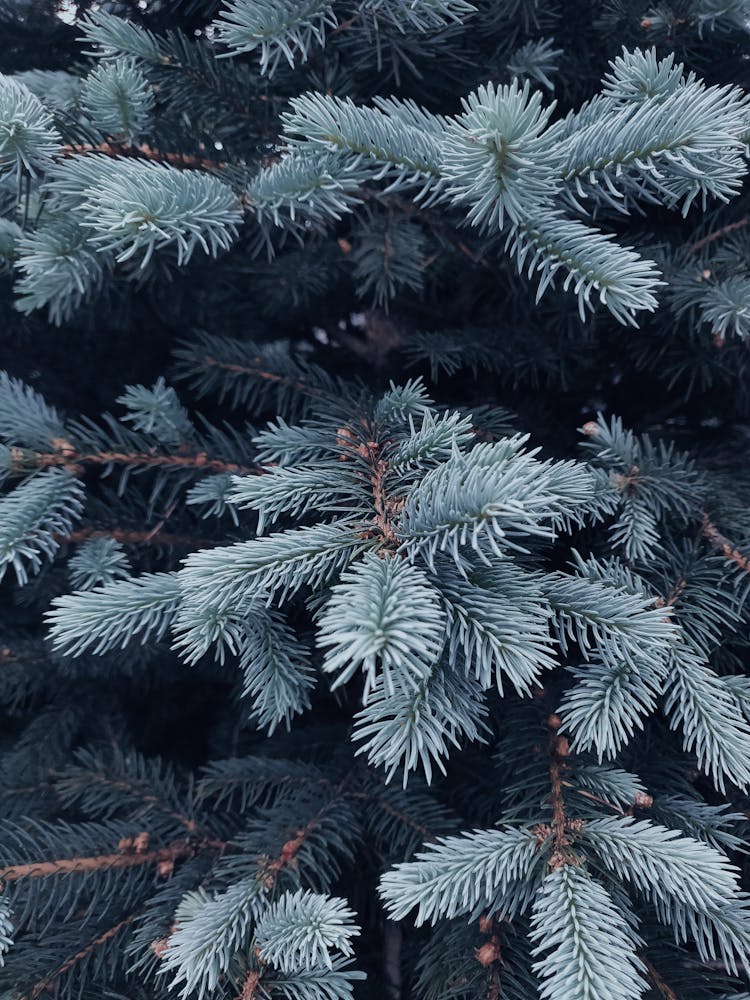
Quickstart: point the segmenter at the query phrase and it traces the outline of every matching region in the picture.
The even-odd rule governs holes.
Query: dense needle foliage
[[[750,592],[750,210],[745,180],[750,149],[750,4],[745,0],[550,2],[531,0],[202,0],[78,3],[0,1],[0,1000],[368,1000],[749,1000]]]

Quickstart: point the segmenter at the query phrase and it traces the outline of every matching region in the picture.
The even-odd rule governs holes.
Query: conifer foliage
[[[749,287],[747,194],[750,3],[681,0],[651,8],[626,0],[572,6],[510,0],[202,0],[23,5],[0,2],[0,259],[5,369],[0,378],[0,999],[225,1000],[602,1000],[746,1000],[750,995],[747,823],[750,807],[750,479],[746,473]]]

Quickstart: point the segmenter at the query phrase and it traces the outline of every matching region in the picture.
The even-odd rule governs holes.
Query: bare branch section
[[[84,528],[63,536],[56,536],[61,543],[74,544],[79,544],[91,539],[104,538],[109,538],[127,545],[147,545],[180,547],[196,549],[210,547],[218,543],[214,540],[201,538],[189,535],[182,535],[154,530],[143,531],[131,530],[116,527],[111,529]]]
[[[712,232],[692,244],[689,248],[690,252],[694,253],[709,244],[737,230],[745,227],[750,224],[750,215],[746,215],[740,219],[724,226],[719,229]]]
[[[713,548],[721,554],[728,560],[734,562],[743,572],[750,572],[750,555],[744,554],[733,545],[731,541],[722,534],[705,513],[702,520],[702,534]]]
[[[179,841],[162,848],[149,851],[123,850],[107,854],[59,859],[8,866],[0,869],[0,883],[15,881],[25,878],[36,878],[75,873],[84,873],[117,869],[153,864],[157,865],[195,856],[200,850],[223,850],[226,845],[222,841],[206,840],[196,844],[189,841]]]
[[[35,1000],[43,993],[53,991],[56,984],[59,979],[94,952],[98,948],[116,936],[134,920],[136,914],[132,914],[98,936],[87,945],[68,959],[54,972],[50,976],[34,985],[20,1000]]]
[[[282,870],[287,866],[294,863],[297,855],[309,836],[320,825],[320,821],[318,817],[309,821],[305,827],[296,831],[295,835],[287,840],[276,858],[266,860],[261,877],[264,884],[269,891],[273,889]]]
[[[87,466],[106,466],[113,465],[143,468],[173,468],[194,469],[213,473],[258,474],[258,467],[229,462],[211,457],[204,451],[191,454],[175,454],[171,455],[154,453],[108,451],[85,453],[78,452],[73,446],[63,442],[58,450],[51,452],[29,452],[19,448],[12,449],[12,471],[18,473],[28,471],[29,466],[39,468],[61,467],[76,475],[82,475]]]
[[[126,157],[142,159],[168,164],[185,169],[208,170],[224,170],[230,165],[226,162],[178,152],[163,151],[156,149],[145,143],[135,144],[119,143],[112,140],[95,145],[89,144],[68,144],[63,146],[61,150],[62,155],[69,158],[80,155],[96,154],[114,157]]]
[[[641,954],[639,957],[646,967],[647,973],[653,984],[661,996],[666,1000],[678,1000],[677,996],[673,990],[665,983],[658,971],[648,958]]]
[[[258,989],[260,982],[260,974],[256,971],[250,971],[247,975],[243,983],[242,989],[236,1000],[256,1000],[258,993]]]
[[[198,359],[204,368],[215,368],[235,374],[248,376],[284,386],[309,396],[323,398],[327,395],[322,389],[308,384],[302,380],[293,378],[265,370],[259,363],[257,367],[253,365],[224,362],[206,353]]]

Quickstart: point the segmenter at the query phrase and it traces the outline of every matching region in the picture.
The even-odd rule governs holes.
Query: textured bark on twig
[[[0,884],[25,878],[35,878],[66,874],[99,871],[131,867],[148,864],[157,864],[194,856],[196,852],[202,849],[223,849],[226,845],[220,841],[204,841],[197,844],[186,841],[181,841],[153,851],[114,852],[105,854],[27,863],[0,868]]]
[[[35,1000],[44,992],[53,990],[58,979],[80,962],[87,958],[95,949],[115,937],[120,931],[131,923],[136,915],[132,914],[101,934],[87,945],[68,959],[54,972],[44,980],[37,983],[26,993],[19,1000]]]

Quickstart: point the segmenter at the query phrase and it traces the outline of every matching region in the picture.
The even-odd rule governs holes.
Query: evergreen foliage
[[[541,5],[532,0],[222,0],[0,3],[0,305],[3,321],[0,432],[0,1000],[355,1000],[630,1000],[747,1000],[750,981],[747,845],[750,783],[750,480],[746,468],[750,323],[748,208],[750,5],[745,0]]]

